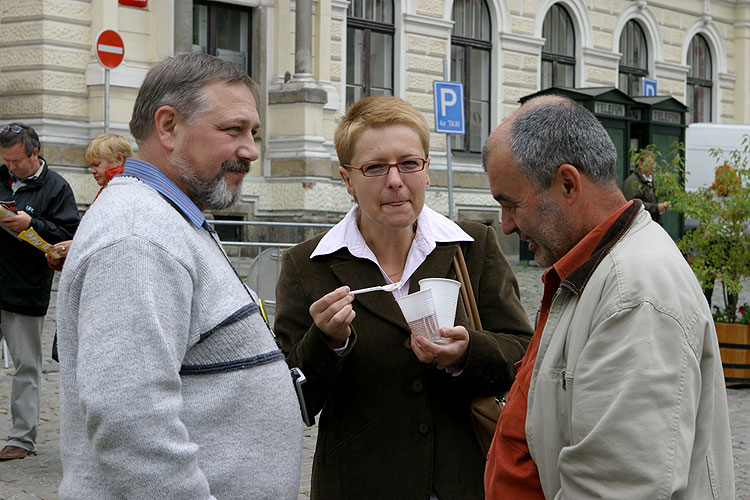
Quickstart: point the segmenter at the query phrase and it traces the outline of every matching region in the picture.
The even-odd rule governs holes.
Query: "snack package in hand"
[[[53,245],[47,242],[39,236],[34,229],[30,227],[18,234],[18,238],[29,243],[57,260],[61,257],[56,251],[52,249]]]

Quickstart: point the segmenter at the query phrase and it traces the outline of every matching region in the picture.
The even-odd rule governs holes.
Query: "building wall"
[[[104,130],[104,72],[94,56],[93,39],[103,29],[117,29],[126,45],[124,64],[110,73],[110,131],[126,135],[135,95],[147,70],[163,58],[186,49],[185,27],[192,16],[191,0],[151,0],[147,9],[119,6],[115,0],[0,0],[0,123],[23,121],[36,128],[42,140],[44,157],[71,182],[82,208],[92,201],[97,186],[83,165],[82,150],[86,143]],[[541,35],[544,16],[553,3],[561,3],[571,15],[576,30],[576,86],[616,86],[620,34],[627,21],[634,18],[644,29],[649,49],[649,75],[657,79],[660,94],[668,93],[684,103],[686,92],[686,53],[690,39],[699,32],[709,41],[714,64],[714,122],[750,123],[750,3],[739,0],[685,0],[678,2],[639,0],[487,0],[492,24],[491,129],[518,107],[518,99],[540,89],[540,56],[544,41]],[[337,220],[352,204],[339,178],[332,138],[339,117],[344,111],[347,40],[345,0],[316,0],[313,4],[312,31],[312,81],[302,84],[295,77],[295,2],[291,0],[232,0],[226,2],[254,8],[253,75],[265,90],[259,106],[263,123],[260,143],[261,155],[243,186],[243,203],[231,211],[252,218]],[[394,94],[412,103],[433,124],[432,81],[444,78],[443,60],[450,60],[451,0],[394,0]],[[478,155],[455,155],[452,162],[453,199],[458,217],[498,219],[499,209],[488,191],[488,184]],[[448,214],[446,136],[433,133],[431,137],[431,184],[426,203],[441,212]],[[310,87],[314,96],[325,95],[323,102],[306,97]]]

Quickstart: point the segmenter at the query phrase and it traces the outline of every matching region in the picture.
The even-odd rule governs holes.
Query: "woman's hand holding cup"
[[[453,368],[459,368],[464,364],[468,355],[469,335],[465,327],[459,325],[452,327],[443,327],[439,329],[442,337],[449,339],[449,342],[444,344],[437,344],[429,340],[425,337],[412,335],[411,342],[411,346],[413,351],[419,360],[424,363],[433,363],[438,369]]]

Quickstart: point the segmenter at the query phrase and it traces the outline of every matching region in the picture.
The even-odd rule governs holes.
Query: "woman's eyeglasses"
[[[429,160],[421,158],[409,158],[394,162],[389,162],[377,161],[367,162],[360,166],[355,166],[347,164],[343,164],[343,166],[361,170],[364,177],[374,177],[387,175],[391,168],[396,167],[400,173],[415,173],[423,170]]]
[[[16,125],[6,125],[1,129],[1,133],[6,133],[4,132],[10,131],[14,133],[20,133],[23,128],[23,127]]]

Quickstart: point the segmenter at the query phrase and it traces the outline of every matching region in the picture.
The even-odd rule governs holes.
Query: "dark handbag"
[[[476,438],[484,456],[486,457],[495,432],[496,427],[505,399],[500,396],[477,396],[472,400],[471,407],[472,424]],[[462,250],[457,243],[458,248],[453,261],[457,279],[461,284],[460,292],[469,321],[472,330],[482,330],[482,325]]]

